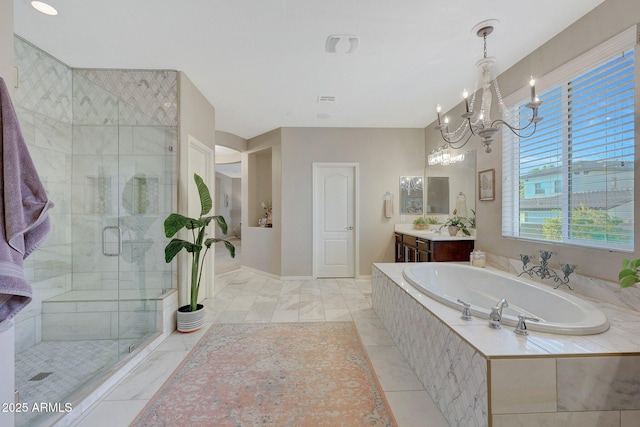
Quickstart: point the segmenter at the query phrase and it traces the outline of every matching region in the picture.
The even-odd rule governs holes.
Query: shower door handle
[[[102,252],[104,256],[119,256],[122,252],[122,229],[118,226],[105,226],[102,231]],[[111,229],[116,230],[117,232],[117,252],[107,252],[107,231]]]

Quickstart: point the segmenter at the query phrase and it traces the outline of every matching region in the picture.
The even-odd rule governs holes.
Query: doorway
[[[330,277],[334,278],[357,277],[359,252],[358,243],[358,193],[359,165],[355,163],[313,163],[313,278]]]

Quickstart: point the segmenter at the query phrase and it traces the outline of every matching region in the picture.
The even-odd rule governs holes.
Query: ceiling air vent
[[[335,103],[335,96],[328,96],[324,95],[326,96],[318,96],[317,101],[318,103],[323,104],[331,104]]]
[[[325,48],[326,52],[331,53],[341,53],[352,54],[356,52],[359,46],[360,41],[359,36],[355,35],[343,34],[335,34],[328,37],[325,44]]]

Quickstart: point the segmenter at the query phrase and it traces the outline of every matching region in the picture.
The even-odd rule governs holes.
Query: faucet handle
[[[515,333],[519,335],[528,335],[528,333],[525,321],[534,321],[539,323],[540,319],[532,317],[527,316],[524,314],[519,314],[518,317],[518,322],[514,332]]]
[[[461,319],[465,320],[466,321],[470,321],[472,320],[472,316],[470,310],[470,304],[465,302],[460,299],[457,299],[457,302],[461,303],[463,305]]]

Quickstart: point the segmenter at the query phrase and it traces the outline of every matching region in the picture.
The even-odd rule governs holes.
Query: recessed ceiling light
[[[38,11],[42,13],[47,15],[54,16],[58,14],[57,10],[52,6],[48,4],[41,1],[35,1],[35,0],[31,2],[32,7],[33,7]]]

